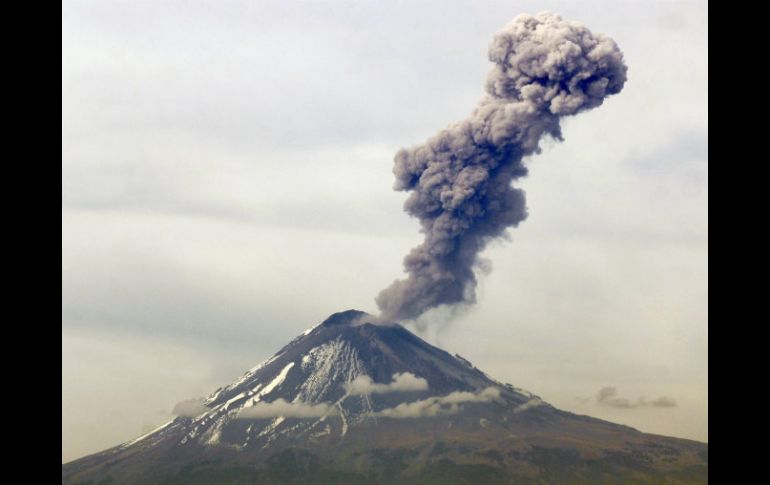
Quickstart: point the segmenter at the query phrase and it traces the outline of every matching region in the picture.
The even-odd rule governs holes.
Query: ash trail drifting
[[[486,81],[486,93],[469,117],[444,129],[421,145],[399,151],[395,157],[395,189],[411,192],[404,209],[420,221],[425,240],[405,257],[404,266],[408,276],[380,292],[375,300],[385,320],[415,319],[426,311],[439,305],[475,302],[476,278],[473,269],[484,263],[478,256],[490,240],[504,235],[507,228],[518,225],[527,215],[524,191],[510,185],[513,181],[528,174],[522,157],[539,152],[539,141],[547,135],[561,141],[560,118],[599,106],[607,96],[620,92],[626,80],[626,69],[621,52],[612,39],[591,32],[579,23],[567,21],[552,13],[518,16],[494,37],[489,48],[489,59],[495,64]]]

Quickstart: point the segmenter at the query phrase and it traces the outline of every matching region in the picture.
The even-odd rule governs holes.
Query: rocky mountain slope
[[[428,344],[398,324],[373,324],[370,315],[351,309],[332,316],[289,343],[275,355],[166,424],[148,434],[114,448],[62,465],[62,483],[185,483],[517,483],[626,483],[707,483],[707,444],[641,433],[631,428],[559,410],[526,391],[494,380],[465,360]]]

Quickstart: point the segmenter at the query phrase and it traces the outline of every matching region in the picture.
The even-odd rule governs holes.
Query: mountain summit
[[[453,356],[417,337],[398,323],[382,324],[365,312],[350,310],[336,313],[299,336],[266,361],[202,401],[186,404],[178,417],[149,433],[117,447],[62,465],[62,483],[346,483],[707,483],[707,444],[647,434],[631,428],[559,410],[529,392],[491,378],[458,355]]]

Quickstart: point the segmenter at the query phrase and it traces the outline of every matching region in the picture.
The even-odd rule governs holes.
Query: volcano
[[[194,411],[178,417],[146,435],[108,450],[62,465],[62,484],[124,483],[135,484],[298,483],[388,484],[393,483],[490,483],[540,484],[545,483],[707,483],[708,444],[643,433],[632,428],[560,410],[525,390],[495,380],[458,355],[452,355],[426,342],[397,323],[383,325],[362,311],[350,310],[335,314],[298,337],[270,358],[228,385],[215,391]]]

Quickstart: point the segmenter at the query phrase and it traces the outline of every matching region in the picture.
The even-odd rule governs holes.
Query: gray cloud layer
[[[237,417],[241,419],[260,419],[272,417],[301,418],[308,418],[319,417],[336,414],[336,408],[327,403],[313,404],[301,402],[288,402],[281,398],[271,402],[260,402],[251,407],[241,410]]]
[[[392,382],[388,384],[376,383],[367,375],[359,375],[352,381],[345,386],[350,395],[373,394],[403,391],[420,391],[428,389],[428,382],[423,378],[418,377],[413,374],[407,372],[405,373],[397,373],[392,376]]]
[[[653,407],[668,408],[675,407],[676,403],[674,399],[665,396],[649,401],[645,398],[641,397],[634,401],[624,398],[617,397],[618,393],[616,387],[608,386],[600,389],[596,397],[596,401],[600,404],[614,408],[625,409],[630,409],[644,407]]]
[[[475,302],[476,279],[473,270],[481,265],[489,267],[477,256],[490,240],[502,236],[507,228],[518,225],[527,215],[524,191],[511,186],[512,181],[527,175],[522,157],[539,152],[539,141],[547,135],[561,141],[560,117],[572,115],[601,105],[605,97],[620,92],[626,80],[626,69],[622,54],[612,39],[592,33],[579,23],[565,21],[555,14],[541,13],[534,16],[521,14],[495,36],[489,48],[489,59],[495,64],[486,81],[486,93],[470,117],[443,130],[422,145],[398,151],[395,160],[396,190],[412,192],[405,204],[405,211],[419,219],[425,240],[405,257],[404,265],[408,278],[396,281],[377,296],[376,301],[385,319],[412,319],[438,305]]]
[[[489,387],[476,393],[460,391],[451,393],[445,396],[433,397],[412,402],[402,403],[392,408],[388,408],[374,414],[374,416],[399,419],[404,418],[415,418],[454,414],[460,411],[462,403],[483,402],[488,402],[500,399],[500,391],[494,387]]]

